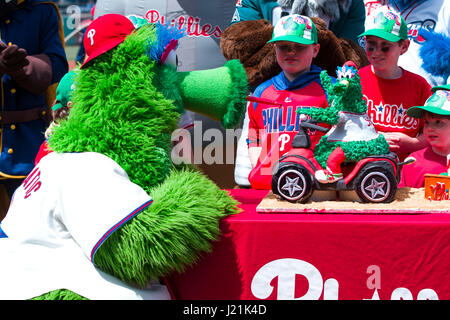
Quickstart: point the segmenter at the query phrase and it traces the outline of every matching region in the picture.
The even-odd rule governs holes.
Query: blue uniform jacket
[[[68,65],[63,45],[59,35],[59,24],[60,20],[59,13],[53,5],[39,1],[26,1],[25,7],[17,10],[8,17],[0,21],[0,39],[7,44],[11,42],[27,50],[28,55],[45,54],[50,58],[52,67],[52,83],[57,83],[68,70]],[[10,123],[6,124],[1,122],[0,135],[1,141],[0,148],[0,179],[9,178],[21,178],[27,175],[34,166],[34,159],[44,138],[44,133],[47,123],[41,119],[26,122]],[[18,86],[8,74],[3,74],[0,85],[2,111],[17,111],[43,107],[49,109],[46,105],[45,94],[36,95]]]

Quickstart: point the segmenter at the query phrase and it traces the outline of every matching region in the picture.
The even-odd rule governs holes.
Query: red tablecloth
[[[450,214],[396,215],[314,214],[260,214],[255,209],[267,192],[254,190],[230,190],[231,195],[241,202],[242,213],[225,218],[221,224],[223,234],[211,253],[205,255],[198,264],[182,273],[171,276],[168,281],[176,299],[323,299],[350,299],[354,300],[371,299],[450,299]]]

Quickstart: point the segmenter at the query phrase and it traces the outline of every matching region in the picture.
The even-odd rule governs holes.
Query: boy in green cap
[[[403,166],[401,179],[399,187],[409,187],[420,188],[424,186],[424,174],[437,174],[448,173],[448,163],[450,155],[450,84],[446,85],[432,88],[433,94],[426,102],[423,106],[416,106],[407,110],[408,115],[415,118],[424,119],[424,124],[423,133],[426,140],[430,145],[413,153],[407,158],[411,158],[416,161],[409,165]]]
[[[66,118],[69,114],[72,102],[72,93],[75,88],[75,86],[73,82],[75,74],[75,71],[70,71],[66,73],[60,81],[56,90],[56,99],[54,104],[51,109],[52,109],[52,115],[53,121],[47,129],[45,133],[45,138],[47,139],[51,133],[55,125],[58,125],[58,120],[61,119]]]
[[[408,30],[405,20],[399,14],[384,7],[381,7],[366,18],[365,32],[360,35],[365,37],[365,49],[371,64],[359,70],[363,94],[368,106],[368,113],[377,130],[384,135],[390,146],[390,150],[396,153],[402,161],[410,153],[426,146],[426,142],[421,132],[423,124],[421,120],[413,118],[407,115],[406,110],[413,106],[422,105],[431,94],[430,86],[423,77],[403,69],[398,64],[399,57],[407,52],[410,43],[407,38]]]
[[[309,17],[294,14],[282,17],[274,27],[272,38],[269,42],[274,44],[276,55],[276,59],[282,70],[280,74],[259,85],[254,92],[253,102],[249,103],[248,110],[249,119],[247,144],[248,142],[250,161],[253,168],[249,175],[249,182],[254,189],[271,189],[271,167],[274,161],[291,149],[291,142],[299,130],[300,115],[295,111],[300,108],[309,108],[313,107],[324,108],[328,107],[326,96],[320,80],[320,68],[312,64],[312,60],[317,56],[320,47],[318,43],[316,26]],[[313,148],[324,134],[321,132],[311,130],[310,135]]]
[[[35,159],[35,165],[46,155],[51,152],[47,145],[47,140],[52,133],[55,127],[59,125],[58,120],[66,118],[69,114],[72,102],[72,94],[75,88],[74,81],[74,77],[77,71],[73,70],[65,74],[61,79],[56,90],[56,98],[54,103],[52,107],[52,116],[53,120],[45,132],[45,141],[41,145]]]

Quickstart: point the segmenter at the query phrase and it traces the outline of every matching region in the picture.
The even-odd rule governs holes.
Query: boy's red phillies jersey
[[[296,111],[302,108],[328,108],[327,98],[324,90],[321,85],[319,76],[321,69],[313,65],[311,71],[301,75],[291,82],[284,76],[283,72],[262,84],[255,91],[254,96],[278,103],[279,105],[251,102],[248,107],[249,122],[248,147],[261,147],[262,151],[256,166],[249,175],[249,180],[253,188],[260,189],[271,189],[271,167],[278,158],[291,149],[292,140],[299,130],[300,116]],[[317,144],[324,133],[314,130],[308,132],[311,138],[312,148]],[[330,127],[325,124],[318,124],[325,127]]]
[[[406,110],[414,106],[420,106],[424,104],[427,99],[431,94],[431,87],[423,77],[403,69],[403,75],[397,79],[384,79],[376,76],[369,65],[359,70],[363,95],[368,107],[367,112],[378,131],[385,132],[401,132],[411,137],[415,137],[421,129],[422,123],[420,119],[414,118],[407,115]]]

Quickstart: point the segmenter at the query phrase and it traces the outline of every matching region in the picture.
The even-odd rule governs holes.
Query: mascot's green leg
[[[199,172],[188,169],[174,170],[162,184],[149,191],[153,201],[151,205],[111,235],[102,245],[95,254],[94,259],[95,264],[105,271],[128,283],[135,284],[144,287],[150,280],[164,276],[174,271],[182,271],[185,266],[193,264],[197,259],[200,252],[208,252],[211,248],[211,241],[217,239],[220,233],[219,222],[225,216],[238,212],[237,202],[205,176]]]
[[[61,290],[56,290],[31,299],[32,300],[89,300],[69,290],[63,289],[59,289]]]
[[[327,136],[323,136],[319,142],[316,146],[314,150],[314,154],[316,159],[320,165],[325,169],[327,165],[327,160],[330,154],[335,148],[339,146],[343,149],[345,156],[348,161],[352,161],[356,162],[368,156],[373,155],[381,155],[389,153],[389,145],[385,139],[383,135],[380,134],[377,138],[369,141],[361,141],[341,142],[327,141]]]

